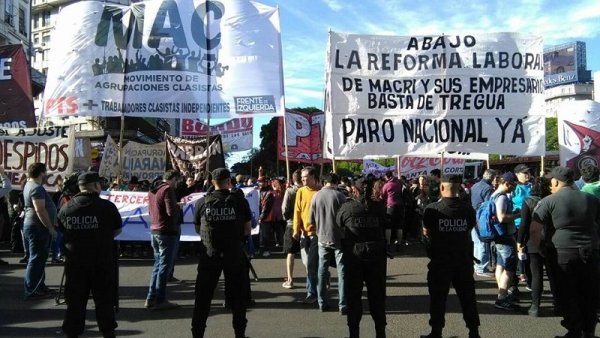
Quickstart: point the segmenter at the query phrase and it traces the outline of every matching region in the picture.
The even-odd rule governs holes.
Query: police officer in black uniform
[[[65,297],[67,308],[62,328],[67,337],[76,337],[83,333],[85,325],[86,306],[91,290],[95,305],[98,326],[104,337],[115,337],[114,329],[118,326],[115,320],[115,309],[117,297],[117,278],[118,270],[116,249],[114,238],[121,232],[122,222],[118,209],[112,202],[100,198],[99,194],[101,190],[100,178],[97,172],[85,172],[78,177],[78,183],[80,190],[66,205],[62,207],[58,215],[59,230],[63,232],[66,259],[65,264]]]
[[[219,168],[212,172],[212,182],[216,190],[209,193],[198,201],[195,207],[194,223],[201,238],[200,247],[200,252],[195,289],[195,304],[192,321],[192,329],[193,337],[203,337],[215,288],[217,284],[222,271],[224,271],[226,300],[231,301],[233,318],[232,322],[236,338],[245,337],[246,324],[247,290],[248,276],[247,261],[242,250],[243,237],[251,232],[251,213],[248,203],[244,197],[230,192],[231,184],[230,178],[231,174],[227,169]]]
[[[479,337],[478,330],[480,323],[475,296],[472,242],[470,235],[471,230],[476,224],[476,214],[471,205],[460,198],[460,193],[462,177],[457,175],[449,175],[441,177],[440,190],[442,199],[429,205],[424,211],[423,220],[423,233],[428,242],[427,250],[430,261],[428,265],[429,272],[427,278],[430,297],[430,324],[432,328],[431,334],[421,338],[441,338],[442,330],[445,324],[445,318],[446,302],[451,282],[459,298],[463,313],[463,317],[469,330],[469,338]]]
[[[370,196],[369,184],[366,179],[361,178],[356,180],[352,188],[353,198],[347,200],[340,208],[336,217],[336,222],[343,232],[342,247],[344,252],[345,274],[344,292],[347,304],[347,324],[349,328],[350,338],[359,338],[359,327],[363,312],[361,297],[364,283],[366,286],[370,312],[375,324],[376,338],[385,338],[386,317],[385,312],[386,286],[386,244],[384,228],[386,214],[375,206],[375,202],[365,199],[365,196]]]

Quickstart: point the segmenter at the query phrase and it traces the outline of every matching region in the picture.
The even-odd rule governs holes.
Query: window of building
[[[44,34],[42,37],[42,45],[47,45],[50,41],[50,35],[48,34]]]
[[[9,24],[10,26],[14,26],[13,13],[13,1],[11,0],[7,0],[5,1],[4,12],[4,19],[5,23]]]
[[[25,26],[26,19],[25,16],[25,9],[21,7],[19,9],[19,32],[24,35],[26,36],[28,35]]]
[[[50,11],[46,11],[42,12],[42,27],[45,27],[50,25]]]
[[[37,29],[39,25],[38,20],[39,22],[39,14],[35,14],[33,17],[33,28],[36,29]]]
[[[35,46],[39,45],[39,36],[38,34],[34,34],[33,37],[33,45]]]

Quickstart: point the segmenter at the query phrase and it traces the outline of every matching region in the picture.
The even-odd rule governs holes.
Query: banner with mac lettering
[[[366,156],[431,155],[446,151],[489,153],[513,155],[544,155],[544,83],[543,42],[541,37],[515,33],[476,34],[428,36],[387,36],[365,35],[330,32],[327,52],[326,91],[325,97],[327,148],[326,156],[342,159],[358,159]]]
[[[117,207],[121,216],[123,224],[122,233],[115,239],[125,241],[150,241],[150,221],[148,207],[148,192],[110,191],[102,191],[101,197],[114,203]],[[201,238],[195,233],[194,222],[194,212],[196,202],[206,193],[196,193],[185,197],[179,202],[182,207],[184,218],[181,228],[181,241],[197,241]],[[257,224],[259,213],[259,191],[253,188],[244,188],[242,189],[249,204],[254,218]],[[259,225],[252,230],[252,234],[258,235],[259,231]]]
[[[279,10],[256,2],[227,0],[216,1],[146,0],[126,6],[98,1],[80,1],[64,7],[58,15],[53,35],[61,38],[52,40],[49,69],[44,98],[44,116],[113,116],[183,118],[225,118],[253,115],[281,115],[283,111],[283,93]]]

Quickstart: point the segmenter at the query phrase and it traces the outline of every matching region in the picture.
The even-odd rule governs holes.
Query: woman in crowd
[[[528,313],[532,316],[539,317],[539,311],[540,301],[543,289],[543,267],[545,260],[540,252],[540,248],[531,241],[529,239],[530,226],[534,209],[541,199],[551,194],[550,189],[550,184],[549,180],[543,177],[538,177],[533,180],[531,195],[524,200],[521,211],[521,226],[518,232],[517,243],[517,248],[520,258],[526,255],[530,262],[531,274],[528,278],[531,284],[531,291],[532,303]],[[551,289],[553,285],[552,278],[549,277]]]

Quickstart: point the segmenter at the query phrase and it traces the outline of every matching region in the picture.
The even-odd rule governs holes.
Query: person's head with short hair
[[[600,178],[600,172],[599,168],[595,165],[591,164],[586,164],[580,169],[581,177],[586,183],[590,183],[597,182]]]
[[[99,193],[102,188],[100,176],[97,172],[90,171],[82,173],[78,177],[78,182],[79,190],[84,193],[87,192]]]
[[[212,178],[213,186],[214,184],[216,190],[220,190],[229,189],[231,188],[231,174],[229,170],[225,168],[218,168],[212,171]]]
[[[302,170],[300,169],[296,169],[292,174],[292,180],[294,184],[301,186],[302,184],[301,174]]]
[[[523,184],[528,183],[530,178],[530,169],[527,165],[523,164],[519,164],[513,170],[517,178],[518,183]]]
[[[236,174],[235,180],[236,178],[236,183],[240,184],[244,183],[243,182],[244,177],[240,174],[238,174],[237,176]]]
[[[384,176],[386,180],[389,180],[393,178],[394,176],[393,171],[389,170],[385,172]]]
[[[302,181],[303,185],[308,187],[314,190],[317,186],[317,178],[318,180],[317,172],[315,168],[310,166],[302,169],[301,174]]]
[[[175,187],[181,181],[182,177],[181,172],[178,172],[180,171],[173,169],[171,169],[164,172],[163,179],[162,177],[163,182],[167,182],[171,187]]]
[[[551,180],[550,183],[550,188],[553,194],[555,193],[563,187],[567,187],[572,185],[574,181],[574,171],[568,167],[557,166],[552,169],[545,177]]]
[[[131,176],[129,183],[132,184],[138,184],[139,182],[138,177],[136,176]]]
[[[338,185],[339,183],[339,177],[337,174],[333,173],[327,173],[329,174],[325,174],[322,179],[323,179],[324,184],[330,185]]]
[[[459,197],[460,191],[461,190],[462,176],[458,175],[445,175],[440,178],[440,193],[442,197],[450,198]]]
[[[439,182],[441,177],[441,170],[439,169],[434,169],[430,171],[430,175],[434,181]]]
[[[486,169],[484,172],[482,177],[484,180],[493,181],[498,174],[496,170],[492,169]]]
[[[43,163],[38,162],[30,165],[29,166],[27,170],[27,176],[32,179],[44,179],[43,175],[45,175],[47,171],[47,166]]]

